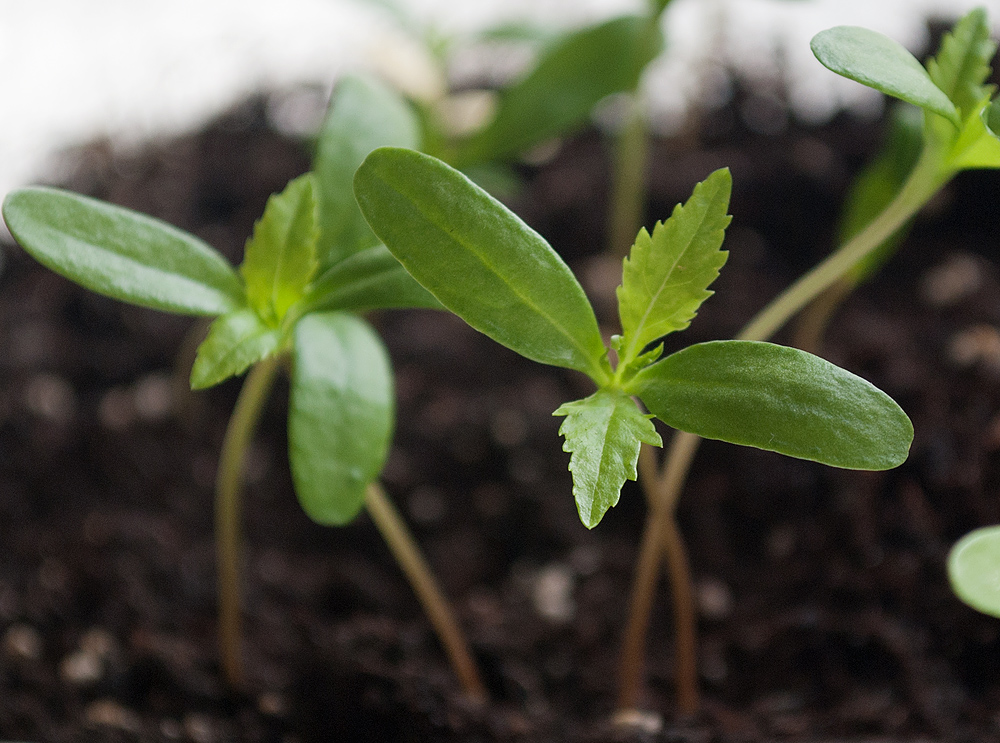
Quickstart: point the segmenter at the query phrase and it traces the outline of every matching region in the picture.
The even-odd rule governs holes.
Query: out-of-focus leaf
[[[244,308],[219,317],[213,321],[207,336],[200,346],[192,369],[190,381],[192,389],[204,389],[220,383],[231,377],[241,374],[252,365],[277,351],[281,343],[281,331],[265,323],[252,308]]]

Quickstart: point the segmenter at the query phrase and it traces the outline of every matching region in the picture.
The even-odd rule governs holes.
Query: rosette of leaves
[[[846,468],[879,470],[893,467],[905,460],[913,433],[909,420],[892,399],[863,379],[803,351],[762,342],[724,341],[697,344],[663,357],[662,336],[688,327],[728,255],[722,250],[731,182],[728,170],[716,171],[696,187],[690,199],[650,233],[641,229],[624,267],[618,298],[622,333],[605,346],[592,307],[574,275],[543,238],[459,172],[429,156],[401,148],[379,148],[368,156],[355,176],[355,195],[372,229],[406,269],[448,309],[491,338],[532,360],[585,373],[598,388],[591,396],[564,404],[554,414],[566,417],[560,429],[570,456],[574,495],[582,524],[592,528],[618,500],[625,480],[635,480],[640,445],[661,443],[651,417],[680,430]]]
[[[271,196],[246,245],[242,264],[236,269],[201,239],[153,218],[70,192],[49,188],[28,188],[11,192],[3,202],[3,217],[16,240],[41,263],[90,290],[131,303],[174,313],[216,317],[197,351],[190,378],[192,389],[204,389],[250,370],[228,427],[219,465],[216,508],[223,666],[231,682],[240,683],[238,589],[239,497],[242,458],[278,368],[287,361],[291,377],[288,422],[289,457],[296,495],[305,512],[319,524],[346,525],[367,502],[377,524],[393,548],[410,577],[426,569],[412,547],[398,522],[385,527],[387,501],[373,485],[385,462],[394,425],[393,377],[388,354],[374,329],[357,312],[394,307],[440,307],[439,303],[408,274],[372,232],[356,206],[352,190],[353,173],[370,149],[383,145],[416,146],[419,127],[408,106],[383,84],[355,76],[340,81],[317,143],[313,170],[291,181],[282,192]],[[479,696],[482,688],[475,679],[467,687]]]

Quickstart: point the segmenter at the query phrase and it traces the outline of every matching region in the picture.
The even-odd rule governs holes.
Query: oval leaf
[[[953,590],[962,601],[978,611],[1000,618],[1000,527],[994,526],[975,530],[962,538],[951,550],[948,560],[948,574]]]
[[[546,51],[529,75],[503,92],[496,115],[489,125],[461,148],[456,159],[463,163],[507,158],[550,138],[569,134],[586,123],[597,103],[613,93],[634,90],[646,65],[658,55],[664,43],[658,25],[649,18],[638,16],[624,16],[568,34]]]
[[[958,111],[946,93],[937,87],[919,61],[899,43],[875,31],[855,26],[839,26],[821,32],[811,39],[811,48],[818,60],[831,71],[887,94],[943,116],[958,124]]]
[[[354,198],[352,182],[355,171],[370,151],[380,146],[418,147],[420,142],[419,126],[414,113],[406,102],[391,88],[371,78],[358,76],[346,76],[335,87],[328,112],[320,132],[312,169],[317,177],[320,223],[320,235],[317,254],[321,267],[326,268],[352,253],[374,245],[378,242],[359,211]]]
[[[629,383],[626,391],[640,397],[649,410],[668,425],[704,437],[746,445],[849,469],[884,470],[905,462],[914,431],[908,417],[890,397],[863,379],[820,358],[793,348],[755,341],[718,341],[693,345],[641,370]]]
[[[377,478],[385,462],[393,428],[393,384],[389,358],[379,337],[366,322],[348,313],[313,313],[302,318],[295,326],[293,342],[293,364],[289,418],[289,457],[297,496],[305,512],[317,523],[342,526],[352,520],[362,508],[366,486]]]
[[[51,188],[34,187],[13,191],[3,202],[3,216],[12,234],[27,252],[48,268],[95,292],[135,304],[182,314],[205,315],[223,314],[245,304],[242,283],[232,267],[221,254],[197,238],[164,222],[130,210],[66,191]]]
[[[591,305],[572,272],[542,237],[461,173],[434,158],[409,150],[382,148],[371,153],[355,175],[355,190],[361,210],[378,236],[415,279],[439,299],[443,305],[489,337],[534,361],[580,370],[602,383],[608,376],[602,366],[605,349]]]

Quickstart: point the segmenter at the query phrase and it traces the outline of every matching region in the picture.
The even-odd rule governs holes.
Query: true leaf
[[[957,170],[983,168],[1000,168],[1000,138],[988,127],[988,119],[994,109],[987,96],[980,101],[979,108],[971,113],[965,120],[962,128],[950,149],[949,166]]]
[[[378,336],[365,321],[349,313],[309,313],[294,326],[293,363],[289,417],[289,455],[296,493],[303,509],[316,522],[329,525],[342,525],[352,520],[363,505],[365,489],[378,475],[386,459],[393,426],[393,385],[389,358]]]
[[[324,269],[355,252],[373,246],[378,242],[359,211],[354,198],[352,184],[354,172],[371,150],[381,146],[418,147],[420,142],[419,126],[414,113],[395,91],[374,79],[358,76],[347,76],[340,81],[334,91],[330,108],[320,132],[313,164],[317,185],[321,229],[317,252],[320,265]]]
[[[274,353],[281,345],[281,331],[263,322],[257,313],[251,308],[244,308],[221,316],[213,321],[207,336],[198,349],[190,379],[191,389],[202,389],[213,386],[233,376],[241,374],[253,364]]]
[[[310,289],[306,301],[309,311],[337,309],[360,311],[373,309],[414,307],[440,309],[441,305],[431,294],[414,280],[384,245],[379,244],[356,253],[334,265],[317,278]]]
[[[855,26],[838,26],[818,33],[811,41],[812,51],[819,61],[830,70],[889,95],[942,115],[957,125],[960,118],[955,106],[945,93],[933,81],[919,61],[899,43],[875,31]]]
[[[624,333],[623,363],[628,363],[649,343],[669,333],[687,328],[701,303],[712,294],[706,289],[717,277],[729,253],[720,250],[730,218],[727,213],[732,181],[728,170],[718,170],[696,186],[687,204],[676,206],[670,218],[655,225],[652,236],[643,228],[639,233],[628,258],[624,261],[623,282],[617,291],[620,316]]]
[[[212,315],[228,312],[246,303],[239,276],[221,254],[197,238],[164,222],[130,210],[66,191],[51,188],[33,187],[13,191],[3,202],[3,216],[12,234],[26,251],[47,267],[88,289],[126,302],[181,314]]]
[[[566,135],[586,123],[595,105],[602,99],[614,93],[635,89],[644,68],[662,49],[663,40],[658,25],[641,16],[623,16],[567,34],[565,38],[549,47],[529,74],[503,92],[495,117],[486,128],[471,139],[460,149],[457,159],[461,163],[508,158],[551,137]]]
[[[996,45],[990,38],[990,30],[984,8],[976,8],[957,22],[950,32],[944,34],[938,54],[928,61],[927,68],[930,78],[949,98],[958,110],[961,118],[965,119],[975,110],[981,109],[982,99],[991,97],[993,86],[984,85],[991,72],[989,64],[996,50]]]
[[[648,416],[640,412],[634,401],[620,390],[602,389],[587,398],[564,404],[553,415],[566,416],[558,432],[565,437],[563,450],[571,453],[569,468],[573,476],[573,491],[581,521],[588,529],[598,525],[607,510],[617,504],[625,480],[637,480],[636,466],[641,442],[658,446],[663,444]]]
[[[981,612],[1000,618],[1000,527],[994,526],[976,530],[964,536],[951,550],[948,560],[948,575],[953,589],[962,601]]]
[[[244,259],[240,269],[245,281],[248,300],[266,322],[278,324],[289,308],[303,297],[305,289],[317,270],[316,245],[318,235],[317,210],[312,175],[308,173],[289,182],[284,191],[269,198],[262,217],[255,223],[253,235],[246,245]]]
[[[605,349],[592,307],[573,273],[545,241],[505,207],[459,172],[431,157],[409,150],[382,148],[371,153],[355,175],[355,190],[361,210],[380,239],[410,273],[448,309],[491,338],[532,360],[579,370],[602,382],[608,376],[603,364]]]
[[[753,341],[718,341],[692,345],[641,370],[626,387],[626,391],[639,397],[651,412],[672,427],[705,437],[751,446],[843,468],[877,470],[893,468],[905,461],[914,431],[908,417],[889,396],[861,378],[811,354],[783,346]]]

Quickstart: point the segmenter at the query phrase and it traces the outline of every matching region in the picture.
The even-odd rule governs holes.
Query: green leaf
[[[994,526],[978,529],[964,536],[951,550],[947,562],[949,580],[957,596],[964,602],[978,611],[1000,618],[1000,527]]]
[[[389,308],[421,308],[442,309],[440,302],[413,279],[384,245],[380,244],[356,253],[336,264],[326,271],[315,281],[306,298],[307,311],[338,309],[356,311]]]
[[[588,528],[592,528],[600,522],[607,510],[617,504],[625,480],[637,480],[636,466],[641,442],[661,447],[662,441],[648,415],[643,414],[631,398],[619,390],[602,389],[587,398],[567,403],[556,410],[553,415],[566,417],[558,432],[565,437],[564,451],[571,452],[569,468],[573,475],[573,491],[581,521]]]
[[[355,192],[362,211],[379,237],[413,277],[438,298],[445,307],[494,340],[535,361],[575,369],[588,374],[600,384],[607,379],[605,349],[591,305],[572,272],[545,241],[505,207],[457,171],[434,158],[409,150],[382,148],[371,153],[355,175]]]
[[[948,166],[956,170],[983,168],[1000,168],[1000,140],[987,124],[993,113],[993,106],[986,96],[980,101],[980,106],[967,117],[958,135],[954,140],[950,148]]]
[[[199,346],[190,379],[191,389],[204,389],[220,383],[231,377],[241,374],[253,364],[276,352],[281,344],[281,332],[263,322],[253,309],[246,308],[223,315],[214,320],[205,339]]]
[[[248,300],[266,322],[276,326],[282,320],[289,308],[303,297],[306,288],[317,270],[316,245],[318,234],[317,211],[312,174],[308,173],[289,182],[284,191],[269,198],[262,217],[255,223],[253,235],[246,245],[243,264],[239,267],[245,281]]]
[[[623,281],[617,292],[624,339],[622,363],[628,364],[651,342],[669,333],[688,327],[701,303],[713,293],[706,289],[717,277],[729,253],[720,250],[724,239],[724,231],[731,219],[727,214],[732,182],[728,169],[716,171],[696,187],[685,206],[677,205],[669,220],[655,224],[652,236],[643,228],[638,235],[629,257],[624,260]]]
[[[908,417],[889,396],[859,377],[813,355],[791,348],[756,341],[718,341],[693,345],[641,370],[626,387],[626,392],[639,396],[650,411],[670,426],[708,438],[746,445],[843,468],[875,470],[891,469],[905,461],[914,431]]]
[[[357,207],[353,194],[352,179],[357,168],[371,150],[381,146],[418,147],[420,142],[419,124],[408,104],[391,88],[371,78],[358,76],[346,76],[335,88],[330,107],[319,136],[313,167],[317,182],[321,232],[316,253],[323,270],[353,253],[375,245],[377,241]]]
[[[899,43],[875,31],[853,26],[839,26],[821,32],[811,39],[811,48],[818,60],[831,71],[887,94],[944,116],[957,125],[959,121],[958,112],[950,99],[933,81],[919,61]]]
[[[12,191],[3,202],[3,216],[12,234],[26,251],[47,267],[88,289],[126,302],[180,314],[213,315],[229,312],[245,303],[243,287],[234,269],[219,253],[199,239],[164,222],[127,209],[58,189],[33,187]]]
[[[496,115],[489,125],[460,148],[455,161],[463,163],[509,158],[547,139],[570,134],[585,124],[597,102],[614,93],[634,90],[646,65],[656,57],[662,49],[663,41],[658,25],[641,16],[624,16],[570,33],[547,49],[529,75],[502,92]]]
[[[289,454],[296,494],[305,512],[315,521],[322,524],[342,525],[351,521],[362,507],[365,489],[379,474],[387,456],[393,425],[393,384],[389,357],[377,334],[367,323],[350,313],[309,313],[294,326],[293,363],[289,417]]]
[[[930,78],[949,98],[958,110],[960,118],[964,120],[974,111],[980,111],[983,98],[990,98],[995,87],[984,85],[991,72],[989,64],[996,51],[996,45],[990,38],[990,29],[984,8],[977,8],[958,21],[949,33],[944,34],[938,54],[927,62],[927,68]]]

